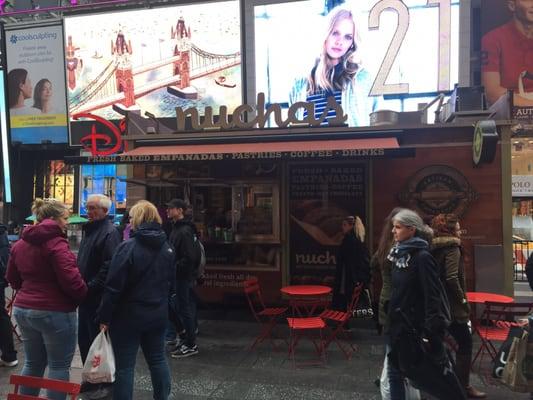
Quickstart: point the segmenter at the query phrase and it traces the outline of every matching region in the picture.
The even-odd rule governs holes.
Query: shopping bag
[[[510,349],[508,358],[502,374],[502,380],[512,391],[521,392],[533,392],[533,343],[528,343],[529,333],[524,330],[521,336],[522,337],[514,338]]]
[[[114,382],[115,376],[115,360],[111,342],[107,331],[101,331],[94,340],[89,350],[88,355],[82,370],[82,382],[97,383],[109,383]]]
[[[380,388],[382,400],[390,400],[391,398],[389,381],[388,376],[388,357],[385,357],[384,363],[380,379]],[[405,394],[405,400],[419,400],[421,399],[419,390],[412,386],[407,378],[404,378]]]
[[[368,289],[364,289],[361,293],[358,303],[356,307],[353,311],[353,318],[367,318],[371,319],[374,315],[370,293]]]
[[[514,338],[520,338],[525,330],[523,327],[517,326],[512,326],[505,340],[501,345],[499,349],[496,357],[493,363],[492,373],[493,377],[497,378],[501,378],[503,371],[508,359],[510,349]]]

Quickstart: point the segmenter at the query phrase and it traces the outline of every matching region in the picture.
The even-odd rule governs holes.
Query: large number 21
[[[369,94],[371,96],[375,96],[387,94],[396,94],[409,93],[409,83],[386,84],[385,83],[407,32],[409,25],[409,9],[402,0],[381,0],[376,3],[369,13],[369,19],[368,26],[370,30],[379,29],[380,16],[383,11],[390,10],[396,12],[398,16],[398,21],[397,28],[394,34]],[[427,0],[427,6],[439,6],[439,44],[438,83],[438,91],[448,90],[450,82],[450,59],[451,39],[450,34],[451,28],[451,0]]]

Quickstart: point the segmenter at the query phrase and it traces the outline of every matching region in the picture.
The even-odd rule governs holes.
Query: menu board
[[[315,165],[317,164],[300,164],[291,166],[290,171],[289,191],[290,229],[290,263],[291,281],[295,284],[300,284],[320,283],[325,284],[332,283],[336,264],[336,253],[343,237],[341,225],[344,218],[351,215],[358,215],[364,222],[366,211],[366,176],[367,170],[365,164],[338,164]]]

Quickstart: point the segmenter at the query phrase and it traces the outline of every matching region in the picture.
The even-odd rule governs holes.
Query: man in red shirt
[[[485,34],[482,39],[482,82],[484,86],[489,104],[493,104],[510,89],[515,90],[514,104],[518,106],[533,106],[533,100],[519,94],[519,79],[523,81],[523,93],[533,92],[533,0],[507,0],[508,7],[513,14],[512,20],[505,24]]]

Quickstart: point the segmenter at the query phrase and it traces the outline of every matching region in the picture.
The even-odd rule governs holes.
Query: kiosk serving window
[[[191,198],[193,206],[193,219],[206,247],[207,263],[209,267],[219,267],[225,269],[242,269],[265,270],[279,269],[280,260],[279,241],[279,188],[277,183],[236,183],[191,185]]]

